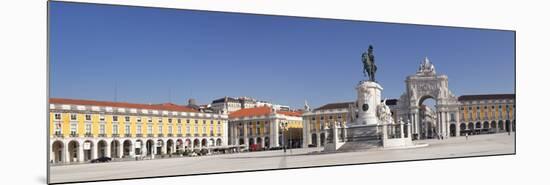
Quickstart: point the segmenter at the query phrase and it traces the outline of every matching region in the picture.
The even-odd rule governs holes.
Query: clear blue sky
[[[404,92],[406,76],[414,74],[423,58],[427,56],[435,66],[438,73],[449,75],[449,86],[455,95],[498,93],[514,93],[514,33],[509,31],[485,30],[318,19],[164,9],[52,2],[50,3],[50,97],[76,98],[113,101],[116,82],[118,101],[141,103],[160,103],[170,101],[185,105],[188,98],[195,98],[202,105],[222,96],[247,96],[301,108],[305,99],[314,107],[333,102],[352,101],[356,98],[354,87],[363,78],[361,55],[372,43],[378,67],[377,79],[384,88],[383,97],[398,98]]]

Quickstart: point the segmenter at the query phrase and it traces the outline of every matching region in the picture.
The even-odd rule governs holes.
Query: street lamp
[[[280,126],[282,129],[282,138],[283,142],[282,140],[283,149],[284,153],[286,153],[286,149],[285,136],[285,130],[286,130],[288,126],[288,122],[282,122],[281,121]]]

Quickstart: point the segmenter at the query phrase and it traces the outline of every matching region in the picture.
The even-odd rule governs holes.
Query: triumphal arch
[[[421,64],[416,74],[406,77],[406,91],[401,96],[398,102],[397,108],[398,108],[397,114],[398,119],[410,120],[411,124],[411,131],[413,138],[419,139],[436,137],[441,138],[448,137],[451,132],[456,132],[456,125],[459,115],[459,103],[457,97],[453,95],[448,86],[448,76],[441,74],[437,74],[434,66],[426,57]],[[426,99],[431,99],[435,100],[435,110],[429,114],[434,114],[435,121],[431,122],[423,121],[426,116],[422,113],[426,113],[422,104]]]

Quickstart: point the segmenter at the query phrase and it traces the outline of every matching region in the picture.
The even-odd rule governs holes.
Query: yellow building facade
[[[460,124],[456,133],[461,135],[470,134],[490,133],[501,132],[515,132],[515,94],[492,94],[490,95],[468,95],[460,96],[458,99],[460,103]],[[451,130],[457,129],[452,126]]]
[[[155,156],[177,154],[185,150],[209,149],[227,146],[227,115],[212,113],[203,113],[188,107],[172,104],[158,104],[154,105],[67,99],[51,98],[50,103],[49,117],[50,149],[50,162],[55,163],[83,162],[100,157],[122,158],[146,157],[155,158]]]
[[[229,115],[229,140],[231,145],[240,146],[250,150],[256,150],[273,148],[285,146],[288,148],[292,148],[301,147],[302,139],[302,132],[303,126],[301,116],[301,112],[289,111],[279,111],[267,106],[260,107],[247,108],[236,111]]]

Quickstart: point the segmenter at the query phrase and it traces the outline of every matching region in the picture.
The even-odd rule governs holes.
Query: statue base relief
[[[404,136],[410,136],[410,131],[403,128],[404,123],[395,124],[391,116],[389,109],[381,99],[381,93],[383,89],[378,83],[371,81],[360,81],[356,88],[357,92],[357,119],[350,123],[346,123],[343,127],[329,128],[326,132],[331,133],[324,148],[324,152],[335,152],[358,151],[376,148],[391,149],[403,148],[420,147],[413,144],[411,137]],[[395,130],[406,132],[409,134],[397,133]],[[398,126],[402,129],[394,129]],[[388,138],[391,134],[392,138]],[[398,135],[400,137],[392,137]]]

